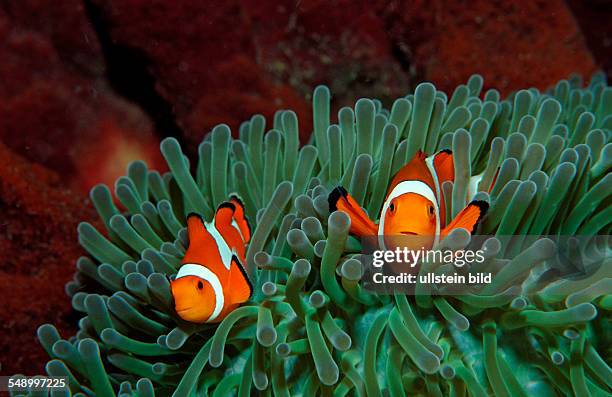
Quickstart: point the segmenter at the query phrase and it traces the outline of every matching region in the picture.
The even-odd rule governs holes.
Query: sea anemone
[[[352,107],[341,107],[335,123],[330,114],[330,90],[322,85],[313,94],[313,130],[310,142],[300,147],[297,115],[291,110],[278,110],[269,129],[263,116],[256,115],[242,124],[236,140],[227,125],[216,126],[200,145],[195,163],[185,156],[176,138],[165,139],[160,146],[171,172],[161,174],[136,161],[113,187],[118,207],[108,186],[93,187],[90,197],[106,229],[101,232],[87,222],[78,226],[79,242],[90,255],[77,260],[77,274],[65,287],[75,310],[83,314],[76,336],[63,340],[53,325],[40,326],[37,337],[51,358],[45,369],[50,376],[68,376],[70,392],[56,392],[52,395],[143,396],[353,395],[357,396],[454,395],[460,396],[609,395],[612,385],[612,371],[600,353],[609,347],[611,294],[609,261],[582,279],[563,279],[544,284],[534,282],[534,270],[552,256],[554,242],[547,238],[512,247],[504,246],[501,236],[580,235],[610,234],[612,90],[598,73],[585,88],[578,77],[561,81],[551,90],[523,89],[502,100],[495,88],[482,93],[483,78],[475,74],[449,97],[426,82],[385,109],[379,100],[362,98]],[[493,282],[479,291],[461,295],[445,295],[421,289],[413,296],[369,294],[360,283],[363,272],[360,241],[349,234],[350,221],[345,212],[329,212],[328,191],[343,184],[374,220],[379,214],[391,176],[419,150],[429,153],[446,148],[454,150],[456,182],[443,185],[449,219],[466,205],[469,175],[484,173],[477,197],[490,203],[490,210],[480,232],[496,236],[487,240],[487,269],[494,273]],[[174,313],[168,278],[176,273],[188,242],[185,226],[186,213],[197,212],[210,219],[216,206],[234,192],[241,196],[254,229],[247,253],[247,270],[254,283],[254,297],[216,325],[186,324]],[[461,232],[449,237],[466,240]]]

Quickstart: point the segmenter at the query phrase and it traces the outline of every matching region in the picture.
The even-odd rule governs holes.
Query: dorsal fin
[[[426,163],[426,155],[423,151],[418,151],[409,163],[408,163],[397,172],[393,178],[387,190],[387,197],[392,190],[400,183],[404,181],[413,180],[421,181],[429,186],[435,192],[435,186],[433,178]]]
[[[194,253],[200,250],[200,246],[205,249],[210,249],[217,244],[214,239],[206,229],[204,221],[200,215],[195,213],[190,213],[187,217],[187,232],[188,230],[189,243],[186,255],[187,256],[190,250]]]
[[[224,267],[217,243],[217,242],[207,229],[206,225],[201,216],[195,213],[190,213],[187,218],[187,227],[189,239],[189,244],[183,258],[182,263],[191,263],[204,265],[214,272],[219,272],[223,271]]]
[[[438,200],[438,205],[440,212],[440,226],[443,228],[446,222],[446,207],[443,193],[442,192],[442,186],[444,182],[450,182],[454,181],[454,165],[452,151],[448,149],[444,149],[427,159],[427,161],[431,172],[435,174],[434,181],[436,185],[436,192]]]
[[[446,181],[454,181],[454,164],[452,152],[448,148],[437,153],[433,157],[433,162],[434,168],[436,172],[440,186]]]
[[[214,227],[218,232],[215,237],[224,241],[219,241],[218,244],[224,258],[224,263],[229,270],[231,255],[228,251],[222,251],[227,247],[231,253],[231,251],[238,253],[239,257],[244,258],[246,246],[242,230],[237,223],[235,217],[237,209],[236,205],[232,202],[224,202],[218,206],[214,220]]]
[[[245,207],[243,201],[236,195],[230,195],[230,202],[235,205],[234,220],[236,224],[240,230],[243,237],[245,243],[249,243],[251,235],[251,230],[250,225],[246,217],[245,212]]]

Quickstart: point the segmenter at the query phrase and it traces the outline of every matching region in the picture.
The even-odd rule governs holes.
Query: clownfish
[[[471,201],[447,226],[445,222],[446,207],[441,187],[444,182],[454,180],[454,166],[452,152],[447,149],[429,157],[421,151],[417,152],[412,160],[399,170],[392,180],[380,213],[378,225],[373,222],[359,205],[343,187],[339,186],[332,190],[328,198],[331,212],[338,210],[346,213],[351,218],[350,233],[359,236],[393,236],[406,235],[419,237],[420,241],[426,240],[429,249],[455,229],[464,228],[473,234],[489,207],[488,202],[477,200]],[[472,179],[470,189],[474,191],[477,180]]]
[[[192,213],[187,216],[187,227],[189,244],[175,279],[170,284],[176,313],[184,320],[195,323],[218,323],[230,312],[251,297],[252,285],[244,268],[246,245],[250,239],[251,233],[249,225],[245,217],[243,204],[237,197],[231,196],[230,201],[219,204],[212,222],[204,222],[200,215]]]

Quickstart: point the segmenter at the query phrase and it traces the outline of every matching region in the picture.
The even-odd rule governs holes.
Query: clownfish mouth
[[[180,308],[175,308],[175,311],[179,314],[187,312],[193,309],[193,307],[182,307]]]
[[[418,234],[414,232],[400,232],[400,234],[405,235],[410,235],[417,236]]]

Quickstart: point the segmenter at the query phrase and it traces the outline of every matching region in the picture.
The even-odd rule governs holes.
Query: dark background
[[[610,74],[612,66],[612,4],[603,0],[570,1],[554,0],[505,2],[476,1],[305,1],[61,0],[0,0],[0,361],[2,374],[42,374],[47,358],[35,339],[36,326],[49,321],[57,325],[65,338],[73,334],[78,316],[72,312],[62,286],[72,277],[75,260],[83,253],[76,243],[76,226],[81,219],[95,222],[95,214],[87,199],[87,190],[100,181],[113,185],[114,179],[122,175],[129,160],[144,159],[153,168],[164,169],[158,149],[160,139],[175,135],[192,155],[203,136],[217,123],[227,123],[236,131],[240,122],[259,112],[270,118],[276,109],[289,108],[299,113],[302,138],[310,134],[310,94],[317,83],[330,85],[334,108],[352,104],[359,97],[377,97],[388,103],[426,79],[449,93],[473,73],[483,74],[486,88],[497,88],[503,95],[530,86],[544,89],[575,72],[587,78],[599,68]]]

